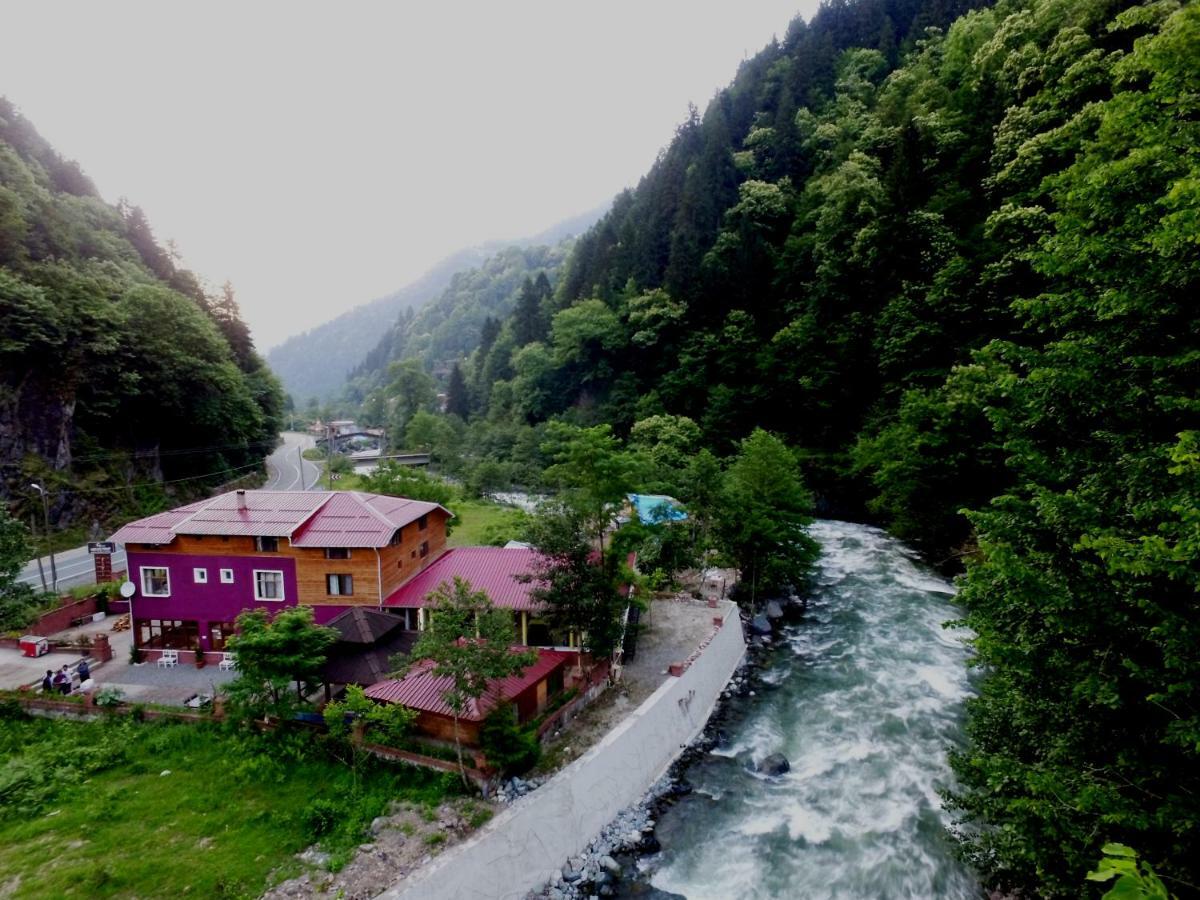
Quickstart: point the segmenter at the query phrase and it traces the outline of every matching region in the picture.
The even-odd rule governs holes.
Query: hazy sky
[[[632,2],[346,3],[40,3],[29,0],[2,5],[4,38],[0,43],[0,92],[8,96],[63,155],[78,160],[109,201],[124,196],[144,208],[160,240],[175,239],[188,267],[213,285],[230,278],[261,350],[410,281],[444,255],[483,240],[526,236],[606,201],[645,172],[694,101],[702,110],[715,91],[731,80],[740,61],[783,33],[794,14],[812,15],[817,0],[752,0],[719,4],[668,0]]]

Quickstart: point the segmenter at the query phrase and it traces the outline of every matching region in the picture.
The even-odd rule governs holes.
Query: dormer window
[[[271,536],[261,536],[255,538],[255,549],[259,552],[269,552],[271,553],[278,552],[278,538]]]

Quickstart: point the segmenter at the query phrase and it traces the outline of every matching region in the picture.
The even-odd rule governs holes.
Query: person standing
[[[44,693],[50,693],[53,689],[54,674],[52,670],[47,670],[41,684],[43,694]]]
[[[54,678],[54,683],[61,694],[68,695],[71,690],[71,679],[69,674],[67,665],[64,664]]]
[[[80,661],[77,668],[78,677],[81,685],[90,678],[90,668],[87,659],[83,657]]]

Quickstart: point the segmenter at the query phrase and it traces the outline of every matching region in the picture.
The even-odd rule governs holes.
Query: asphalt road
[[[296,491],[313,489],[320,478],[322,470],[319,465],[307,460],[303,460],[301,455],[304,450],[315,447],[315,439],[307,434],[292,432],[285,432],[281,435],[283,442],[267,459],[268,479],[263,489],[287,491]]]
[[[305,433],[285,432],[281,435],[283,442],[267,459],[268,480],[263,489],[297,491],[315,488],[323,470],[316,464],[301,458],[302,451],[315,446],[315,440]],[[58,587],[62,589],[84,584],[94,583],[94,563],[85,546],[55,553],[55,559],[58,576]],[[41,589],[42,581],[36,560],[31,560],[22,570],[17,580]],[[114,572],[126,569],[125,551],[119,548],[113,556],[112,565]],[[46,556],[42,560],[47,587],[51,585],[50,557]]]
[[[85,546],[55,553],[55,559],[58,578],[58,587],[61,589],[79,585],[94,583],[94,561]],[[43,589],[36,559],[26,564],[18,577],[18,581],[34,586],[38,590]],[[112,567],[114,572],[124,570],[126,566],[126,557],[123,549],[119,548],[112,558]],[[51,574],[50,557],[42,557],[42,565],[44,570],[47,588],[51,587]]]

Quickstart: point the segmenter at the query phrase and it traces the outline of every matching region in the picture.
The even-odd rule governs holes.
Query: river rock
[[[783,754],[777,753],[772,753],[757,764],[756,769],[759,773],[771,776],[778,776],[790,771],[790,764],[787,758]]]
[[[768,619],[772,621],[779,620],[784,617],[784,612],[779,602],[775,600],[770,600],[765,607],[765,614]]]
[[[770,622],[765,614],[760,613],[751,620],[748,627],[751,633],[757,635],[769,635],[773,632]]]
[[[684,895],[669,892],[641,883],[635,883],[625,888],[625,896],[639,900],[688,900]]]

